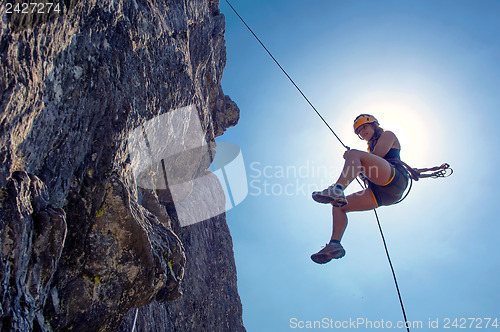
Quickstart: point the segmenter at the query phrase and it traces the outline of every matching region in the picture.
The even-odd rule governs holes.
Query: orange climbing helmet
[[[374,123],[379,124],[378,120],[373,116],[368,114],[362,114],[355,118],[353,128],[354,126],[354,131],[357,135],[357,129],[364,124],[370,123]]]

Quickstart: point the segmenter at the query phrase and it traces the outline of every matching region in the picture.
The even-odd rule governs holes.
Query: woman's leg
[[[333,220],[333,229],[332,233],[331,240],[335,240],[339,241],[341,240],[348,223],[347,213],[355,211],[365,211],[374,209],[378,206],[371,190],[366,188],[365,190],[349,195],[347,199],[348,204],[342,207],[337,207],[333,206],[332,212]]]
[[[311,259],[318,264],[323,264],[327,263],[333,259],[337,259],[341,258],[345,255],[345,251],[340,242],[347,225],[347,213],[353,211],[361,211],[370,210],[376,208],[377,204],[373,195],[370,189],[366,189],[357,193],[347,196],[347,205],[340,207],[333,207],[333,228],[331,240],[326,246],[317,253],[311,255]]]
[[[384,159],[376,155],[367,152],[356,150],[348,150],[346,153],[344,166],[340,176],[336,183],[344,188],[345,188],[361,173],[362,173],[375,184],[380,185],[384,185],[389,182],[392,172],[391,164]]]

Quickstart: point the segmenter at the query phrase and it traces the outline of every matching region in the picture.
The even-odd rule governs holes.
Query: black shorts
[[[408,173],[404,167],[400,165],[396,164],[396,165],[391,164],[392,170],[391,179],[388,184],[381,186],[375,184],[367,179],[368,184],[368,188],[372,191],[375,200],[378,206],[387,206],[396,203],[400,200],[404,193],[407,187],[409,179]]]

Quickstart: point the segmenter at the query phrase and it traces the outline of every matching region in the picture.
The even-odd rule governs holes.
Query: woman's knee
[[[349,204],[346,205],[340,208],[342,212],[346,213],[346,214],[352,211],[351,206],[350,208]]]
[[[347,213],[351,211],[349,208],[349,203],[341,207],[332,206],[333,210],[338,210],[339,211],[345,213]],[[335,211],[331,211],[333,212]]]
[[[361,159],[362,154],[367,152],[354,149],[353,149],[346,151],[345,158],[346,160]]]

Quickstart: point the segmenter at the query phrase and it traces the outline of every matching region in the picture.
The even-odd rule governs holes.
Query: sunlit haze
[[[500,37],[500,2],[453,0],[366,1],[232,0],[233,4],[332,127],[346,145],[356,149],[366,150],[366,144],[354,134],[352,124],[358,113],[374,114],[384,129],[394,131],[402,144],[402,160],[418,168],[450,163],[456,173],[445,179],[422,179],[415,183],[407,199],[397,205],[379,208],[379,213],[400,286],[409,321],[422,322],[422,327],[411,330],[436,331],[445,330],[446,319],[475,318],[500,318],[498,309],[500,252],[497,247],[500,225],[496,208],[499,193],[495,167],[499,162],[495,119],[500,108]],[[325,318],[340,322],[358,318],[396,322],[402,320],[401,309],[373,212],[352,213],[342,243],[347,252],[345,258],[322,265],[315,264],[309,257],[329,240],[331,233],[331,208],[312,201],[310,192],[333,183],[342,167],[344,149],[225,3],[221,0],[221,9],[226,18],[227,64],[223,79],[224,92],[238,104],[241,114],[238,124],[219,139],[240,145],[250,187],[247,199],[226,214],[232,232],[245,325],[248,331],[287,331],[299,328],[298,322],[319,321]],[[361,190],[354,182],[347,192]],[[364,325],[356,330],[374,330]]]

